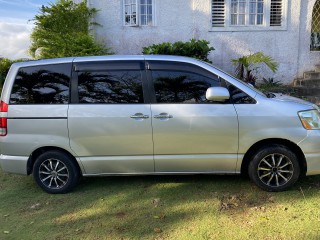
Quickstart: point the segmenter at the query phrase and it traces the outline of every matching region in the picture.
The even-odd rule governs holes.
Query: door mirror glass
[[[230,99],[230,95],[229,90],[223,87],[211,87],[207,89],[206,94],[206,99],[212,101],[224,101]]]

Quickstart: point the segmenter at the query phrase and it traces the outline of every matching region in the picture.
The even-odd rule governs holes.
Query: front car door
[[[153,149],[150,104],[145,104],[146,96],[143,86],[145,83],[145,71],[143,58],[142,60],[120,61],[75,61],[74,65],[72,93],[72,102],[69,107],[68,114],[68,123],[71,147],[80,159],[85,169],[85,175],[102,174],[143,173],[154,173]]]
[[[159,173],[190,172],[209,172],[234,173],[236,169],[238,146],[238,126],[237,115],[233,104],[229,102],[211,102],[205,99],[206,90],[210,87],[217,86],[221,86],[220,78],[210,72],[192,64],[160,61],[148,61],[149,68],[148,73],[149,81],[153,83],[155,96],[151,105],[154,148],[155,171]]]

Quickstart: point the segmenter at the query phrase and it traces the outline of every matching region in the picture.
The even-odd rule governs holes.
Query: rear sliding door
[[[71,149],[79,156],[85,170],[85,174],[106,174],[139,173],[154,172],[153,149],[151,122],[151,115],[150,104],[145,104],[145,95],[143,85],[146,84],[145,79],[144,61],[106,61],[104,62],[82,62],[74,63],[72,94],[73,98],[68,110],[68,123]]]

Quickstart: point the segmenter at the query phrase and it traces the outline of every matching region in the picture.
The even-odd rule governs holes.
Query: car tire
[[[272,192],[283,191],[288,189],[299,179],[300,173],[300,166],[297,157],[290,149],[285,146],[281,145],[270,145],[260,149],[253,157],[250,163],[249,162],[248,172],[250,179],[259,187],[264,190]]]
[[[33,169],[33,175],[36,182],[45,192],[53,194],[61,194],[69,192],[77,185],[79,180],[80,174],[78,167],[74,160],[68,155],[60,151],[52,150],[54,151],[49,151],[42,154],[36,159]]]

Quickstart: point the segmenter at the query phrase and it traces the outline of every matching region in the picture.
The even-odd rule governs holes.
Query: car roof
[[[108,55],[106,56],[95,56],[75,57],[57,58],[37,60],[33,60],[15,63],[14,62],[13,66],[18,68],[23,67],[37,66],[41,65],[56,64],[76,62],[84,62],[107,61],[116,61],[141,60],[145,60],[174,61],[184,62],[195,63],[200,61],[193,58],[180,56],[166,55]]]

